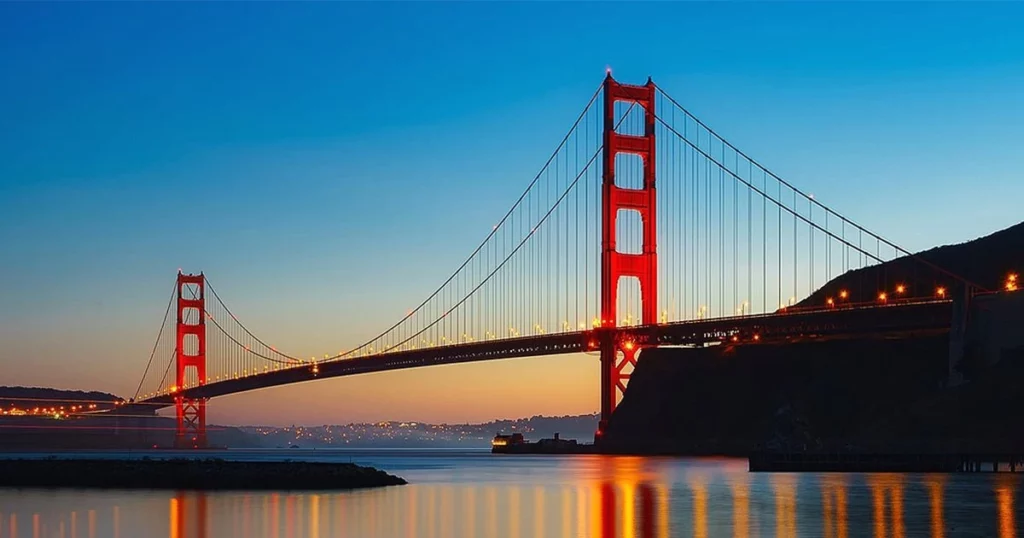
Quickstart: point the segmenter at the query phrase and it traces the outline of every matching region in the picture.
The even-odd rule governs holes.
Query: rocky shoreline
[[[407,484],[404,479],[373,468],[346,463],[268,462],[237,462],[218,459],[163,459],[103,460],[50,458],[46,459],[0,459],[0,487],[37,488],[168,489],[209,490],[338,490]]]

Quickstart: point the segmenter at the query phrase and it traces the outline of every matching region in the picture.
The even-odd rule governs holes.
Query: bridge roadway
[[[775,313],[583,331],[474,342],[395,352],[317,363],[315,368],[310,364],[192,387],[179,393],[187,398],[211,398],[263,388],[334,377],[447,364],[596,351],[601,338],[616,338],[633,341],[638,345],[692,345],[735,340],[742,343],[762,342],[798,337],[855,337],[859,335],[900,334],[950,329],[952,315],[952,300],[931,300],[881,305],[877,304],[808,310],[794,309]],[[174,395],[168,394],[122,406],[120,412],[136,412],[174,405]]]

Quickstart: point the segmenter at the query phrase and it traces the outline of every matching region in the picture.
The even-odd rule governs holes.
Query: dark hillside
[[[105,392],[91,391],[65,390],[40,387],[0,386],[0,410],[46,408],[62,408],[69,409],[73,406],[77,407],[95,405],[94,410],[113,409],[114,402],[122,400],[117,396]]]
[[[1024,272],[1024,222],[991,234],[965,243],[937,247],[918,253],[919,260],[906,256],[878,265],[850,271],[834,279],[798,304],[820,306],[830,297],[837,297],[839,290],[848,290],[850,302],[869,302],[874,300],[880,291],[887,290],[891,296],[897,284],[907,285],[906,295],[914,297],[931,296],[939,286],[953,291],[957,283],[952,277],[930,268],[921,259],[989,290],[1000,290],[1005,284],[1006,276],[1012,272]]]

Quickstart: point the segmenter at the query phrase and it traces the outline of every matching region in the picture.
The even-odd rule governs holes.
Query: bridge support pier
[[[187,376],[190,370],[195,370],[198,385],[205,385],[207,380],[206,366],[205,293],[205,275],[182,274],[179,270],[177,279],[176,377],[173,392],[184,390],[189,382]],[[203,448],[207,447],[206,422],[206,398],[188,398],[178,394],[174,397],[176,417],[175,448]]]
[[[601,297],[600,349],[601,377],[601,418],[595,440],[600,441],[618,401],[620,393],[624,393],[630,374],[624,370],[626,365],[636,365],[637,343],[618,336],[618,286],[623,277],[635,277],[640,284],[641,324],[657,323],[657,273],[655,159],[655,84],[649,79],[644,86],[621,85],[608,74],[604,82],[604,104],[602,198]],[[635,211],[642,220],[642,248],[640,253],[619,252],[616,247],[617,219],[621,211]],[[616,158],[620,153],[637,155],[643,160],[643,182],[641,188],[627,188],[616,185]],[[615,106],[618,101],[642,106],[645,119],[644,135],[620,134],[615,129],[617,122]]]
[[[631,374],[637,363],[637,354],[640,350],[639,344],[628,338],[619,339],[615,332],[610,331],[603,333],[600,344],[600,357],[602,377],[601,402],[601,415],[597,435],[598,441],[606,430],[608,420],[614,411],[619,401],[624,394]],[[626,371],[627,366],[631,367]]]

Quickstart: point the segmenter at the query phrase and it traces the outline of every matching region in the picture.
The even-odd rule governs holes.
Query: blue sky
[[[756,3],[591,4],[581,3],[229,3],[9,3],[0,5],[0,333],[0,382],[130,392],[143,367],[176,270],[206,271],[239,316],[282,348],[307,356],[346,347],[403,314],[455,268],[521,192],[610,67],[620,81],[641,83],[649,76],[725,137],[780,175],[866,226],[912,249],[970,239],[1021,221],[1024,120],[1024,36],[1018,30],[1024,7],[1018,4]],[[540,371],[557,373],[533,404],[484,407],[478,413],[587,412],[597,407],[597,369],[585,357],[460,367],[325,382],[258,393],[279,399],[281,421],[363,418],[460,419],[474,395],[450,396],[451,406],[425,411],[415,403],[499,371],[515,383],[529,384]],[[217,402],[223,421],[249,421],[249,394]],[[306,403],[341,390],[362,406],[339,405],[311,411]],[[400,382],[415,387],[409,395],[381,402],[380,387]]]

